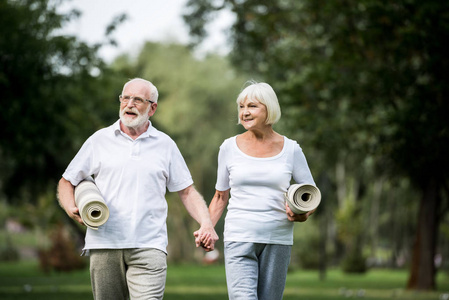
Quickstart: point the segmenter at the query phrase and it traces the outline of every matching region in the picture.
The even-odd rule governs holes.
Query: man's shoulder
[[[174,142],[170,135],[152,126],[151,130],[150,131],[150,136],[152,136],[165,141],[169,141]]]
[[[113,132],[116,130],[118,130],[119,129],[114,127],[115,124],[111,124],[113,125],[110,125],[106,127],[101,128],[94,132],[93,135],[97,135],[106,134]]]
[[[106,127],[101,128],[94,132],[89,138],[92,139],[96,139],[103,138],[109,136],[113,136],[116,131],[116,130],[120,129],[116,126],[116,123],[113,124]]]
[[[166,149],[170,149],[173,147],[178,148],[177,144],[173,138],[168,134],[155,128],[156,127],[152,127],[149,133],[149,141],[154,141],[157,143],[158,147],[161,147]]]

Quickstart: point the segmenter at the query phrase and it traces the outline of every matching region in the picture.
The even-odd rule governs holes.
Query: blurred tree
[[[249,0],[235,1],[190,0],[187,4],[186,21],[190,26],[195,42],[199,42],[208,33],[201,29],[217,11],[225,8],[235,12],[236,20],[231,30],[233,49],[231,55],[233,63],[248,72],[260,75],[272,84],[283,102],[287,125],[292,131],[302,127],[301,139],[306,140],[323,153],[325,163],[331,165],[350,164],[347,169],[364,178],[363,161],[373,158],[377,177],[388,176],[392,178],[406,175],[421,197],[408,289],[435,289],[435,270],[434,261],[439,223],[448,206],[441,203],[449,198],[449,173],[445,171],[449,166],[449,124],[446,120],[449,111],[447,75],[449,71],[449,62],[443,42],[449,38],[449,2],[436,0],[424,1],[413,0],[389,1],[380,0],[338,1]]]
[[[102,44],[90,46],[71,36],[58,35],[57,31],[67,22],[79,16],[79,12],[74,10],[66,14],[58,14],[57,8],[61,1],[41,0],[20,0],[16,1],[0,0],[0,88],[2,92],[1,102],[4,107],[0,112],[0,125],[2,132],[0,136],[0,188],[2,195],[11,203],[37,202],[39,194],[48,192],[48,186],[53,188],[68,162],[87,135],[104,124],[105,120],[110,118],[111,106],[103,101],[110,97],[108,93],[113,77],[110,72],[103,73],[106,66],[96,53]],[[122,16],[113,21],[108,28],[108,34],[125,18]],[[110,38],[107,43],[115,43]],[[117,109],[114,105],[114,116]],[[105,107],[100,112],[99,107]]]

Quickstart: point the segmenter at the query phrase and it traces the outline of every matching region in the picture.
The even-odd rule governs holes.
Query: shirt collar
[[[146,131],[139,136],[139,138],[144,138],[152,136],[156,136],[158,131],[152,125],[151,121],[147,121],[149,122],[149,126]],[[126,135],[120,128],[120,119],[116,121],[112,126],[115,133],[116,134],[121,134]]]

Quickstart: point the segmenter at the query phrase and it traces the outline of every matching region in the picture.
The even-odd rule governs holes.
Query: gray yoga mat
[[[321,195],[320,191],[316,186],[308,184],[292,184],[288,189],[287,193],[285,193],[285,198],[291,210],[296,214],[303,214],[308,212],[317,208],[320,203],[321,199]]]
[[[80,213],[82,219],[86,226],[97,231],[99,226],[103,225],[109,218],[109,210],[106,204],[102,195],[92,178],[87,178],[78,184],[75,188],[75,201]]]

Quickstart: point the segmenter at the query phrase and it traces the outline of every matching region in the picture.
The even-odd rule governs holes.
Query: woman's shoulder
[[[299,143],[295,140],[289,138],[285,136],[284,137],[286,148],[287,149],[294,152],[302,152],[302,149]]]
[[[234,143],[235,143],[236,137],[238,136],[231,136],[233,137],[229,137],[224,140],[221,145],[220,148],[227,147],[228,147]]]
[[[284,135],[283,134],[284,141],[286,144],[291,145],[299,145],[299,143],[297,141],[290,138]]]

